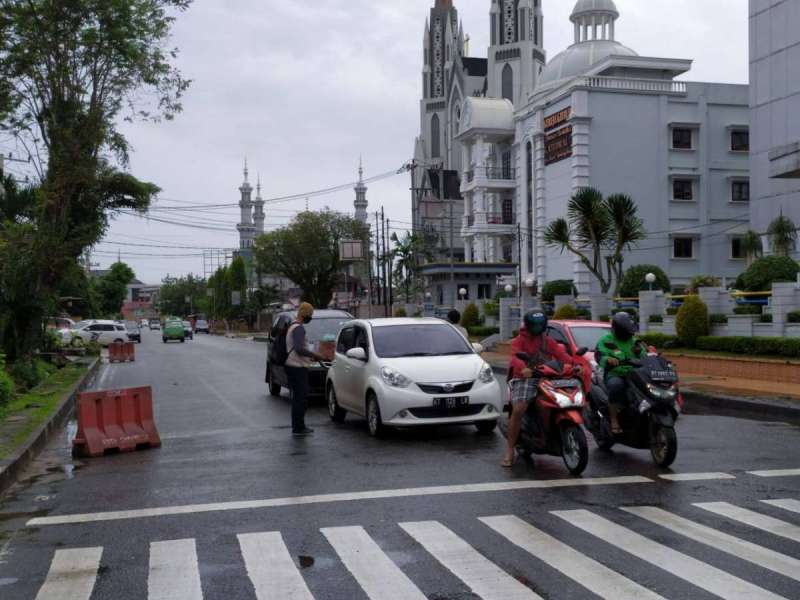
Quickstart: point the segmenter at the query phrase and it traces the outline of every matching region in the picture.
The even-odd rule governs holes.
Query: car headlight
[[[479,380],[484,383],[492,383],[495,379],[493,369],[488,363],[485,363],[480,372],[479,376]]]
[[[381,374],[384,381],[390,386],[400,388],[406,388],[411,384],[411,380],[398,372],[388,367],[383,367],[381,370]]]

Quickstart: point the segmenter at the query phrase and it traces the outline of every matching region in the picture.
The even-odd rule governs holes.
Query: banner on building
[[[571,157],[572,155],[572,137],[573,129],[571,125],[566,125],[571,118],[571,107],[567,107],[544,118],[545,144],[545,154],[544,161],[546,166]]]

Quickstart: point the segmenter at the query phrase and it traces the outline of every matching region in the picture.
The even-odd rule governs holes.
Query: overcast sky
[[[359,154],[363,154],[366,177],[395,170],[412,157],[414,137],[418,134],[423,25],[434,0],[315,0],[311,3],[280,0],[197,0],[190,10],[177,19],[173,43],[180,48],[179,66],[194,83],[184,99],[185,110],[174,122],[155,125],[135,124],[125,129],[134,147],[131,168],[135,175],[158,184],[164,191],[155,207],[238,202],[244,157],[248,157],[253,184],[260,172],[265,199],[335,186],[356,179]],[[694,67],[684,80],[747,83],[747,0],[615,0],[622,16],[617,24],[617,39],[642,55],[694,59]],[[237,207],[209,212],[152,212],[154,217],[197,222],[230,229],[229,233],[193,229],[130,217],[117,218],[105,241],[143,246],[101,244],[93,259],[104,267],[115,261],[117,249],[144,282],[157,283],[167,274],[203,273],[203,261],[198,250],[147,247],[151,245],[230,248],[238,247]],[[371,212],[382,206],[400,228],[410,222],[409,176],[403,175],[371,184],[367,195]],[[572,43],[573,28],[568,19],[574,0],[543,0],[546,49],[550,58]],[[467,33],[471,36],[470,55],[485,57],[489,30],[489,0],[454,0]],[[293,213],[306,207],[303,200],[266,206],[268,228],[287,223]],[[353,191],[349,190],[309,200],[309,207],[352,211]],[[137,256],[133,254],[175,254],[183,257]]]

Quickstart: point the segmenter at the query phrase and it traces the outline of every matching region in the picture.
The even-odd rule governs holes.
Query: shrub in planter
[[[405,308],[400,307],[402,308],[397,308],[394,312],[394,317],[399,318],[403,318],[407,317],[407,313],[405,309]]]
[[[650,287],[645,278],[648,273],[652,273],[656,275],[656,281],[653,285],[654,290],[670,291],[671,285],[669,278],[663,270],[657,266],[644,264],[630,267],[626,272],[623,278],[620,288],[620,296],[625,297],[638,297],[639,291],[647,291]]]
[[[678,315],[679,307],[668,307],[666,310],[666,314],[669,316],[674,316]]]
[[[490,327],[477,326],[468,328],[470,336],[483,339],[483,338],[487,338],[493,335],[499,334],[500,330],[496,327]]]
[[[553,302],[556,296],[565,295],[577,296],[577,291],[572,280],[555,280],[546,283],[543,285],[541,293],[542,300],[546,302]]]
[[[564,305],[557,309],[554,314],[553,318],[557,320],[574,320],[578,318],[580,314],[577,308],[571,305]]]
[[[724,314],[716,313],[718,314],[711,314],[709,318],[712,325],[723,325],[728,324],[728,316]]]
[[[590,320],[591,318],[591,312],[589,309],[583,308],[577,308],[578,318],[584,320]]]
[[[742,305],[734,307],[734,314],[739,315],[762,315],[762,307],[759,305],[749,304],[747,305]]]
[[[606,314],[602,315],[600,315],[598,320],[602,322],[609,322],[611,318],[610,315]]]
[[[787,314],[787,322],[790,323],[796,324],[800,324],[800,311],[793,311],[788,313]]]
[[[689,293],[697,293],[700,287],[721,287],[721,282],[720,278],[710,275],[699,275],[692,278],[688,287]]]
[[[800,268],[797,262],[788,257],[774,256],[767,256],[756,260],[740,277],[737,281],[737,287],[746,291],[756,292],[761,291],[769,291],[772,283],[776,282],[795,281]]]
[[[480,325],[480,315],[478,307],[474,303],[470,303],[465,309],[462,315],[460,324],[466,328],[478,326]]]
[[[665,321],[662,315],[657,315],[653,314],[655,315],[650,315],[649,318],[648,322],[652,324],[661,324]]]
[[[760,317],[760,323],[768,324],[773,323],[773,315],[771,314],[762,314]]]
[[[679,345],[677,336],[659,333],[648,333],[640,336],[640,338],[643,342],[658,349],[679,347]]]
[[[765,337],[721,337],[705,336],[697,339],[697,349],[754,356],[779,356],[787,358],[800,358],[800,339],[795,338]]]
[[[679,339],[690,348],[695,347],[698,338],[709,334],[710,327],[708,311],[706,306],[698,296],[692,295],[687,297],[679,311],[676,320],[676,329]]]
[[[498,302],[488,301],[485,302],[483,307],[484,315],[490,317],[498,317],[500,308]]]

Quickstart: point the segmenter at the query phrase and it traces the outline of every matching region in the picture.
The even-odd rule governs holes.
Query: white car
[[[494,430],[503,408],[502,393],[491,366],[478,355],[479,345],[471,346],[454,326],[439,319],[394,319],[356,320],[344,324],[338,336],[335,359],[328,373],[326,385],[327,400],[331,419],[342,423],[347,412],[366,417],[370,434],[378,438],[387,427],[408,427],[430,425],[454,425],[473,424],[482,432],[488,433]]]
[[[125,342],[129,341],[127,333],[126,326],[115,321],[105,320],[92,320],[79,322],[73,332],[73,345],[84,345],[89,343],[95,336],[98,343],[104,347],[116,342]]]

